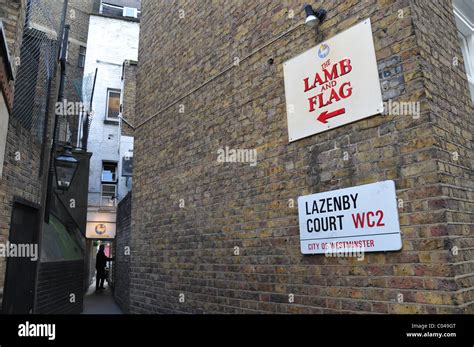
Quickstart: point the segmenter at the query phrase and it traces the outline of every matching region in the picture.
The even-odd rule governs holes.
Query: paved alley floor
[[[108,285],[107,284],[105,290],[98,292],[95,291],[95,282],[89,288],[84,298],[84,307],[83,314],[123,314],[123,313],[113,298],[112,293]]]

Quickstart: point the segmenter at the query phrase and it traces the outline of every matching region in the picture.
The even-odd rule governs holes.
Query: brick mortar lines
[[[180,165],[176,165],[167,169],[166,172],[172,171],[174,169],[182,169],[183,167],[192,165],[193,163],[197,163],[202,162],[203,159],[197,159],[193,162],[187,162]],[[408,152],[404,155],[410,155],[427,151],[433,149],[442,149],[434,144],[430,147],[426,147],[416,150],[412,152]],[[265,160],[269,160],[274,159],[281,158],[281,154],[276,154],[273,156],[265,157]],[[294,151],[300,151],[301,149],[295,147],[293,150],[290,149],[285,152],[289,157]],[[284,143],[280,146],[271,148],[275,150],[279,148],[289,147],[292,145]],[[367,141],[358,141],[360,142],[349,143],[348,147],[351,145],[356,145]],[[369,127],[363,129],[366,130],[373,128],[378,128],[377,124],[376,126]],[[209,146],[203,143],[202,148],[208,148]],[[217,158],[214,159],[209,162],[217,162]],[[189,152],[194,152],[195,148],[189,150]],[[420,124],[419,127],[427,126],[424,124]],[[399,131],[394,134],[403,133],[403,131]],[[213,158],[218,156],[213,152]],[[336,150],[341,150],[346,149],[342,147]],[[417,127],[408,129],[410,130],[419,128]],[[432,158],[429,160],[437,160],[436,158]],[[229,171],[233,171],[230,168],[231,166],[229,165]],[[317,146],[319,144],[314,144],[313,147]],[[279,176],[278,173],[272,176]],[[200,152],[210,152],[206,150]],[[376,160],[368,162],[378,162]],[[435,170],[434,172],[439,172],[439,170]],[[202,183],[203,186],[208,184]],[[173,142],[171,138],[169,142]],[[226,178],[222,178],[222,180],[226,180]],[[223,165],[221,164],[215,164],[218,165]],[[350,165],[353,166],[358,166],[356,165]],[[423,176],[422,174],[418,176]],[[335,141],[337,142],[337,138]],[[138,136],[138,134],[135,135]],[[383,135],[381,136],[387,136]]]
[[[324,300],[337,300],[358,301],[370,303],[380,303],[388,305],[417,305],[426,307],[457,308],[459,307],[459,305],[439,304],[435,304],[415,302],[406,302],[400,303],[389,301],[374,300],[344,297],[325,297],[320,296],[316,297]],[[238,300],[245,303],[268,304],[278,305],[297,306],[308,308],[319,308],[329,310],[336,310],[335,308],[331,308],[327,306],[322,306],[303,304],[287,303],[271,301],[261,301],[237,298],[236,297],[220,296],[213,295],[202,293],[196,293],[185,290],[183,293],[191,293],[214,298],[221,298],[227,300],[229,299],[234,300]],[[209,301],[204,301],[196,299],[186,299],[186,303],[193,302],[209,303]],[[295,294],[295,297],[306,297],[315,298],[314,296]],[[173,294],[181,292],[178,290],[167,290]],[[170,296],[161,295],[157,295],[157,297],[170,298]],[[149,297],[143,296],[135,296],[139,298],[149,299]],[[267,292],[272,295],[279,295],[272,292]],[[469,305],[471,303],[469,302],[460,305]],[[175,306],[169,309],[171,310],[175,310]],[[359,312],[372,312],[363,310]],[[228,306],[231,307],[237,307],[242,308],[239,306]],[[355,312],[352,310],[348,310],[346,311]],[[289,294],[280,294],[286,296]],[[176,305],[180,305],[180,303],[176,303]],[[216,304],[217,305],[222,306],[222,304]],[[179,299],[176,294],[176,299]],[[164,301],[168,303],[168,300]]]
[[[230,63],[227,68],[223,68],[221,72],[215,75],[212,75],[205,79],[204,79],[203,83],[211,79],[222,77],[221,73],[224,71],[228,72],[233,70],[236,66]],[[161,108],[166,108],[176,104],[183,99],[178,99],[164,104],[169,106],[164,106]],[[409,52],[413,48],[420,47],[416,44],[409,47],[405,50],[397,53],[400,55],[405,52]],[[300,26],[296,23],[291,23],[287,29],[280,32],[283,33],[295,26],[295,30]],[[295,40],[300,37],[307,34],[313,30],[308,30],[307,29],[300,32],[300,35],[293,39]],[[416,57],[408,59],[402,63],[395,65],[403,65],[408,63],[412,60],[420,60],[419,57]],[[240,56],[246,57],[259,46],[249,49],[249,53]],[[411,6],[407,6],[401,10],[408,10],[410,17],[412,12],[410,12]],[[147,122],[153,118],[154,118],[159,114],[155,114],[147,118]],[[396,36],[397,32],[393,34],[383,38],[388,39],[392,37]],[[373,35],[380,31],[384,30],[384,28],[381,28],[373,32]],[[235,56],[234,51],[226,55],[230,57]],[[382,19],[372,22],[373,26],[384,19]],[[137,100],[137,104],[145,100],[146,96],[140,100]],[[288,35],[293,34],[297,30],[288,33]],[[203,84],[199,84],[193,89],[197,88]],[[423,77],[418,77],[417,79],[423,80]],[[410,35],[410,36],[404,39],[408,39],[414,35]],[[421,64],[419,70],[423,71]],[[241,61],[247,61],[249,58],[246,59]],[[141,125],[136,127],[137,130]],[[304,52],[304,50],[296,54]],[[188,95],[185,97],[189,97],[192,95]],[[283,55],[287,53],[286,52],[281,54]],[[409,28],[408,26],[403,29]],[[240,62],[238,66],[240,68]],[[392,5],[386,6],[391,7]],[[385,48],[384,46],[380,48]],[[284,37],[280,38],[283,39]]]
[[[184,99],[192,96],[194,94],[191,94],[176,100],[165,106],[165,110],[152,116],[151,116],[144,121],[146,123],[141,123],[134,128],[135,131],[141,128],[142,126],[151,121],[160,115],[171,110],[171,106],[175,106],[180,102],[184,105]],[[241,108],[253,102],[253,101],[261,99],[265,95],[267,94],[267,90],[263,89],[262,95],[258,95],[252,99],[248,99],[244,102],[235,106],[234,108]],[[214,124],[216,119],[220,118],[225,118],[225,114],[220,114],[214,118],[208,118],[208,120],[203,122],[201,121],[199,123],[205,125],[209,123]],[[416,61],[420,58],[410,58],[402,63],[393,66],[403,65],[411,62],[412,60]],[[409,82],[421,81],[425,78],[422,77],[415,78]],[[424,70],[420,67],[421,68],[409,71],[415,72],[419,70],[420,72]],[[209,85],[205,83],[199,90]],[[274,87],[271,84],[266,87],[270,89]],[[410,50],[408,49],[399,53],[400,55],[405,52]],[[379,127],[375,125],[366,129]],[[223,77],[223,75],[219,75],[215,78]],[[241,68],[240,63],[239,66],[234,68]],[[220,112],[217,109],[215,113]],[[232,98],[234,98],[234,94],[232,94]],[[399,75],[404,75],[405,72]],[[257,62],[253,63],[257,65]],[[141,101],[137,101],[137,105],[138,103]],[[425,112],[429,112],[426,109]],[[169,137],[172,137],[171,133]],[[170,139],[171,142],[174,139]],[[306,34],[307,32],[302,33]],[[394,77],[399,76],[395,75]],[[209,86],[212,87],[212,85]],[[277,107],[277,105],[274,106]],[[228,111],[231,112],[231,110]],[[161,121],[161,119],[158,120]]]
[[[176,211],[170,206],[169,202],[173,200],[171,199],[178,196],[184,192],[184,196],[192,201],[198,201],[194,203],[195,205],[204,201],[200,197],[201,192],[198,191],[194,192],[194,188],[192,193],[188,194],[187,195],[185,191],[186,187],[183,187],[183,189],[172,189],[168,190],[160,187],[160,191],[152,193],[153,195],[147,193],[149,192],[144,192],[139,189],[140,197],[139,202],[145,195],[151,199],[156,202],[156,207],[161,210],[165,211],[163,218],[157,221],[156,217],[152,217],[153,213],[152,209],[147,209],[146,213],[144,216],[144,221],[150,221],[143,223],[136,223],[134,229],[136,226],[140,226],[140,230],[147,226],[152,226],[153,222],[161,224],[166,226],[162,227],[158,226],[151,231],[164,230],[168,230],[174,225],[173,218]],[[184,167],[185,170],[191,168],[193,164],[196,164],[196,161],[188,162],[188,166],[178,165],[173,166],[173,161],[167,161],[167,167],[164,167],[164,174],[160,178],[160,182],[161,184],[161,180],[164,184],[171,182],[171,175],[176,175],[176,172],[180,169],[172,169],[177,167],[181,169]],[[271,218],[272,219],[270,227],[274,227],[279,221],[286,225],[291,224],[292,217],[287,217],[283,216],[279,219],[275,219]],[[215,167],[211,167],[202,174],[204,175],[197,177],[196,181],[201,182],[208,182],[208,179],[204,176],[207,172],[212,173],[213,169],[215,172],[216,168]],[[410,179],[403,180],[403,186],[408,186],[413,185],[415,181],[414,177],[426,177],[421,175],[416,175],[409,178]],[[189,186],[189,182],[190,178],[195,176],[195,172],[194,174],[191,169],[188,175],[182,177],[183,181],[182,182],[184,185]],[[253,190],[260,195],[265,194],[270,194],[267,196],[278,194],[279,188],[275,186],[275,189],[271,191],[261,192],[257,192],[258,187]],[[303,178],[303,180],[299,182],[298,187],[292,187],[289,191],[297,192],[301,190],[301,185],[304,188],[306,182]],[[226,188],[222,195],[222,196],[232,189],[235,184],[239,183],[239,179],[235,179],[233,183],[231,182],[228,189]],[[271,133],[266,135],[265,139],[272,139],[272,137],[278,136],[279,132],[278,129],[275,131],[271,131]],[[420,226],[421,230],[426,231],[430,227],[422,224],[416,224],[416,226],[409,225],[412,229]],[[158,233],[155,238],[151,238],[147,237],[147,240],[157,239],[163,235],[168,238],[168,237],[173,235],[170,233],[165,233],[163,234]],[[424,187],[419,186],[415,187],[411,187],[411,190],[407,191],[408,195],[410,196],[409,192],[414,192],[421,191]],[[176,306],[165,304],[166,303],[155,302],[155,310],[160,310],[156,306],[163,305],[167,307],[176,308]],[[413,80],[410,80],[410,85],[420,89],[420,85],[424,84],[422,78],[415,86]],[[293,262],[298,266],[298,260],[300,258],[296,257],[289,257],[287,262]],[[288,233],[289,228],[285,227],[279,229],[276,234],[280,233],[281,234]],[[203,230],[205,227],[205,223],[198,221],[199,223],[195,226],[199,230]],[[201,148],[197,148],[197,150],[195,145],[191,152],[186,151],[185,153],[195,153],[199,151],[201,152],[204,150]],[[245,174],[247,178],[250,174],[244,168],[239,168],[235,170],[237,170],[242,173],[246,173]],[[274,178],[278,178],[274,175],[269,175],[273,177],[268,178],[264,177],[265,178],[255,178],[260,179],[270,182]],[[165,270],[168,274],[176,274],[177,269],[169,268],[171,269]],[[400,127],[405,128],[409,128],[411,125],[407,122],[400,123]],[[184,251],[174,250],[172,254],[180,254],[184,255],[189,254]],[[144,177],[147,181],[151,178],[145,173],[140,173],[140,177]],[[240,143],[243,141],[231,138],[229,143]],[[151,126],[151,128],[157,130],[163,128],[158,124],[154,125],[156,126]],[[215,184],[209,186],[209,184],[203,183],[200,187],[214,187],[215,189]],[[232,208],[236,208],[237,209],[241,208],[241,204],[237,203],[237,204],[234,203]],[[434,191],[424,194],[430,196],[435,196],[437,193]],[[219,305],[214,304],[210,307],[215,310],[219,310]],[[244,202],[248,201],[254,197],[248,197],[247,199],[243,198],[238,200]],[[403,35],[409,34],[413,29],[403,30],[404,34]],[[300,158],[308,160],[308,158],[299,154],[302,152],[296,152]],[[197,235],[198,238],[205,239],[209,237],[206,235]],[[373,122],[367,122],[367,124],[364,123],[362,127],[363,129],[367,125],[373,125]],[[302,146],[311,143],[311,141],[306,141],[306,140],[300,144]],[[321,136],[321,142],[327,141],[327,136]],[[204,257],[201,259],[213,261],[213,257]],[[180,214],[175,217],[179,219],[174,219],[175,221],[180,219],[185,216]],[[283,149],[281,156],[288,156],[287,152]],[[278,92],[271,89],[266,89],[271,93],[275,94]],[[147,299],[152,301],[152,305],[146,305],[153,310],[153,299]],[[223,220],[224,222],[224,219],[211,218],[210,220],[216,221]],[[146,291],[153,291],[145,286],[141,287]],[[191,217],[184,222],[190,222],[195,217],[189,216]],[[436,267],[432,265],[429,267],[432,271],[436,270]],[[357,132],[357,129],[361,129],[361,127],[350,127]],[[231,229],[235,228],[231,225],[227,225],[226,228]],[[168,142],[164,141],[161,141],[160,145],[169,143],[169,139]],[[187,231],[180,230],[179,235],[181,235]],[[435,224],[436,226],[445,225],[447,224],[439,223]],[[408,261],[408,267],[415,265]],[[180,130],[185,130],[188,128],[184,127],[179,127]],[[196,215],[197,212],[191,210],[191,214]],[[440,211],[444,214],[448,213],[451,214],[453,213],[451,212]],[[145,270],[150,268],[148,265],[142,268]],[[407,134],[414,133],[408,129],[407,129]],[[341,184],[347,183],[347,181],[340,180]],[[325,187],[330,186],[329,182],[324,184]],[[221,177],[225,178],[226,173],[222,173]],[[137,262],[133,261],[133,263],[140,264],[141,259]],[[198,133],[200,133],[205,129],[200,128]],[[160,259],[165,259],[169,255],[165,254],[166,255]],[[167,262],[165,267],[170,267],[167,265],[173,265]],[[412,166],[417,164],[409,163],[408,166]],[[295,170],[295,173],[302,172],[301,170]],[[149,283],[153,283],[153,279],[146,282]],[[397,34],[397,38],[402,37],[402,34],[398,35]],[[171,218],[169,222],[163,219]],[[247,189],[246,192],[252,192],[252,190]],[[296,240],[296,236],[295,238],[290,238],[292,241]],[[444,251],[439,251],[438,253],[447,253]],[[232,220],[239,216],[239,215],[234,216],[236,217],[232,217]],[[371,15],[375,13],[373,11],[368,14]],[[236,107],[233,103],[230,107]],[[208,208],[209,204],[205,204],[206,208]],[[180,266],[181,262],[174,266]],[[442,269],[446,268],[446,266],[439,270],[447,271]],[[378,18],[380,13],[376,12]],[[245,216],[242,211],[240,215]],[[153,296],[155,294],[151,293],[149,296]],[[416,172],[416,169],[409,172]],[[246,221],[246,224],[249,224],[251,222]],[[134,243],[137,243],[139,246],[139,243],[134,240]],[[171,237],[168,241],[173,241]],[[211,214],[211,217],[216,215],[215,214]],[[386,42],[388,43],[392,40],[388,40]],[[205,112],[207,117],[209,113]],[[273,232],[271,236],[276,235]],[[216,250],[215,252],[219,252],[221,250]],[[287,50],[283,50],[284,52],[288,52]],[[169,124],[168,120],[165,124]],[[399,174],[398,177],[403,178]],[[436,288],[432,290],[436,292]],[[259,115],[260,119],[263,116]],[[202,156],[202,153],[197,154]],[[303,173],[299,176],[304,176]],[[245,188],[249,185],[244,185]],[[232,90],[232,88],[228,89],[226,90]],[[429,164],[431,168],[432,165],[433,164]],[[422,247],[421,247],[421,249],[427,249]],[[141,146],[140,142],[138,146]],[[301,147],[296,145],[295,147]],[[430,163],[434,161],[430,160]],[[303,168],[302,170],[308,170]],[[258,184],[258,181],[254,182]],[[213,201],[212,199],[207,201]],[[215,204],[210,206],[216,206]],[[265,209],[265,206],[261,207]],[[416,222],[419,220],[413,220]],[[291,234],[294,231],[290,231]],[[187,263],[186,266],[190,266]],[[232,114],[231,112],[227,115]],[[272,105],[273,107],[277,105]],[[302,189],[305,191],[307,189]],[[243,191],[243,196],[245,193]],[[420,194],[415,194],[416,196]],[[190,225],[189,223],[185,225]],[[432,175],[427,176],[431,177]],[[419,221],[422,222],[422,219]],[[207,120],[208,118],[204,118]],[[227,125],[227,121],[225,124]],[[271,170],[268,172],[272,172]],[[163,181],[161,179],[164,178]],[[137,213],[136,211],[133,213]],[[250,214],[254,216],[256,215]],[[148,235],[152,233],[150,232]],[[209,252],[213,252],[215,251],[211,251]],[[430,178],[427,179],[431,180]],[[215,197],[212,198],[216,199]],[[386,45],[389,46],[389,44]],[[280,117],[277,118],[280,119]],[[278,151],[272,153],[278,152]],[[422,180],[419,181],[422,182]],[[331,185],[334,186],[334,184]],[[235,194],[232,195],[235,196]],[[212,117],[215,118],[217,117]],[[183,157],[184,159],[184,154]],[[183,158],[178,158],[181,159]],[[181,164],[183,163],[178,163]],[[446,165],[448,164],[443,164]],[[224,205],[225,207],[225,202]],[[290,229],[293,230],[295,229]],[[343,271],[345,270],[340,270]]]
[[[257,295],[272,295],[280,297],[288,297],[289,294],[294,294],[296,297],[329,300],[333,299],[338,300],[356,300],[389,304],[401,304],[401,303],[384,300],[376,300],[368,298],[358,298],[347,296],[334,296],[320,295],[316,297],[310,294],[302,294],[298,293],[297,288],[289,288],[289,292],[280,293],[272,291],[265,291],[259,290]],[[187,289],[179,290],[181,289],[160,288],[173,294],[178,293],[204,295],[229,299],[242,299],[237,296],[214,295],[196,291],[191,291]],[[237,289],[218,287],[204,287],[210,291],[234,292],[245,293],[254,295],[257,292],[253,290]],[[413,292],[417,293],[422,292],[433,292],[432,289],[397,288],[396,288],[392,288],[395,301],[396,294],[406,292]],[[450,291],[436,290],[436,294],[448,295],[455,294],[459,294],[470,291],[470,288],[465,288],[455,291]],[[438,304],[422,303],[415,301],[404,301],[403,304],[437,305],[438,306],[454,306],[456,305],[444,304]],[[362,287],[333,286],[331,288],[339,289],[343,288],[349,290],[360,291]],[[260,301],[248,299],[243,299],[244,301],[266,302],[270,302],[278,304],[293,305],[293,303],[289,303],[273,301]],[[370,287],[367,291],[372,290],[386,290],[386,288],[380,287]],[[319,286],[311,285],[297,286],[303,288],[305,287],[316,288]],[[236,282],[240,283],[240,281],[233,281],[225,280],[225,282]],[[248,282],[252,284],[260,282]],[[328,288],[326,287],[320,286],[320,288]],[[182,285],[186,287],[188,285],[184,284]]]
[[[228,235],[229,232],[223,232],[191,234],[185,232],[190,230],[194,230],[196,228],[185,228],[180,230],[183,234],[186,233],[186,236],[178,236],[181,238],[201,236],[211,237],[214,236],[221,236]],[[466,223],[452,222],[437,222],[439,223],[419,224],[411,224],[407,226],[416,228],[420,226],[427,227],[445,225],[466,225]],[[439,239],[440,238],[455,238],[464,237],[464,235],[439,235],[441,236],[420,237],[404,239],[409,240]],[[225,238],[226,242],[236,242],[240,240],[251,240],[259,237],[249,238],[239,238],[233,239]],[[269,227],[262,227],[257,229],[253,228],[247,230],[257,233],[264,231],[268,231]],[[280,238],[295,237],[299,237],[299,233],[294,235],[277,236],[273,235],[272,238]],[[281,229],[293,229],[297,227],[297,225],[290,225],[286,226],[281,226]],[[188,241],[179,241],[175,240],[172,244],[189,243]],[[176,235],[175,232],[170,231],[166,233],[168,233],[171,235]],[[235,231],[235,233],[240,233],[243,231]],[[166,225],[161,225],[162,228]],[[280,218],[283,219],[287,218]],[[467,224],[470,225],[471,223]]]
[[[403,199],[404,204],[419,201],[428,201],[445,199],[460,200],[458,201],[473,202],[470,200],[466,200],[447,195],[436,195],[415,199]],[[460,187],[451,184],[441,183],[431,183],[433,184],[426,185],[422,188],[439,187],[444,187],[460,189]],[[262,203],[266,203],[278,201],[285,202],[284,206],[288,203],[288,199],[295,199],[295,196],[291,195],[290,194],[289,198],[273,199],[266,201],[260,201],[254,205],[261,205]],[[405,192],[409,192],[413,191],[413,188],[407,188],[403,189],[397,189],[397,193],[402,194]],[[267,186],[267,184],[263,185],[241,190],[243,192],[250,191]],[[229,194],[222,194],[220,195],[213,195],[207,199],[216,199],[227,196]],[[288,183],[292,181],[286,180],[282,181],[272,182],[275,184]],[[222,203],[216,202],[211,204],[207,204],[206,206],[220,206]],[[409,178],[415,178],[427,176],[424,174],[419,174],[421,175],[409,176]],[[409,211],[404,212],[402,208],[398,213],[413,213]],[[474,191],[467,188],[462,191],[474,192]],[[185,211],[193,207],[186,207],[182,209]],[[437,170],[428,173],[439,173],[439,171]],[[455,176],[447,172],[446,171],[445,175]],[[241,198],[242,200],[246,199],[245,197]],[[293,189],[297,190],[298,186]],[[199,208],[205,208],[204,206]],[[289,208],[288,208],[290,210],[294,210]]]
[[[407,263],[400,262],[400,263],[383,264],[377,263],[361,265],[351,265],[329,264],[324,263],[318,264],[306,264],[302,266],[312,268],[317,267],[321,268],[334,267],[341,268],[341,266],[345,266],[349,268],[356,268],[360,269],[367,268],[372,268],[378,264],[382,267],[390,269],[394,267],[407,265]],[[452,280],[453,276],[447,276],[427,275],[423,276],[414,274],[384,274],[372,274],[370,279],[391,278],[399,278],[436,279],[445,279]],[[234,275],[276,276],[314,279],[314,275],[306,275],[292,274],[289,272],[284,273],[270,272],[243,272],[239,270],[227,272]],[[213,267],[219,267],[226,266],[230,267],[257,266],[261,268],[266,267],[295,267],[295,265],[279,265],[275,266],[271,264],[239,263],[206,263],[206,266]],[[223,271],[216,270],[196,271],[190,269],[186,270],[177,270],[180,272],[191,272],[196,273],[195,277],[184,276],[183,278],[209,280],[215,280],[220,281],[216,278],[202,278],[202,274],[221,274]],[[264,284],[283,285],[291,287],[294,286],[301,286],[318,287],[318,285],[313,284],[297,283],[287,284],[283,283],[252,281],[246,281],[246,283],[257,284]],[[338,278],[350,278],[367,279],[367,274],[354,275],[348,274],[333,275]],[[444,265],[448,268],[458,264],[435,263],[427,262],[425,263],[417,263],[417,265],[425,266],[430,265]],[[392,288],[372,286],[364,286],[350,286],[353,287],[376,288],[388,290],[393,290],[397,288]],[[175,263],[163,262],[159,262],[161,264],[169,264],[188,265],[193,264],[188,262],[179,262]],[[139,277],[138,274],[149,274],[146,272],[135,272],[133,277]],[[320,285],[321,288],[332,288],[333,286]],[[412,290],[433,290],[431,289],[425,289],[409,288]],[[169,267],[169,273],[174,272],[176,269]],[[156,276],[172,276],[164,274],[153,274]],[[468,277],[474,274],[474,272],[466,275],[461,276]],[[179,283],[177,282],[166,282],[160,281],[160,283]],[[350,288],[346,286],[339,286],[342,288]],[[468,263],[473,261],[466,261],[462,263]],[[219,279],[222,281],[227,281],[227,279]],[[234,282],[242,282],[239,279]],[[262,254],[260,257],[267,256]],[[157,261],[150,263],[158,263]]]

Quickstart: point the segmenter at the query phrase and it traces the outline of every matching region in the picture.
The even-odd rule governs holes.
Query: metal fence
[[[97,74],[97,68],[94,73],[90,73],[84,76],[82,84],[81,93],[81,98],[82,102],[85,107],[84,111],[81,113],[80,120],[81,127],[80,132],[80,137],[79,139],[80,145],[83,149],[87,149],[87,145],[88,135],[92,121],[94,113],[92,109],[92,102],[95,85]]]
[[[42,144],[47,126],[48,114],[53,111],[48,109],[54,76],[58,62],[58,52],[62,22],[61,15],[64,5],[64,0],[27,0],[26,16],[20,56],[15,58],[15,63],[19,67],[15,83],[15,91],[12,117],[18,120],[23,127],[31,131],[32,137],[38,142]]]

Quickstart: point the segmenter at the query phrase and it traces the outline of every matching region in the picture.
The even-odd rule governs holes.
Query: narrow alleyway
[[[84,307],[83,314],[124,314],[114,300],[113,296],[108,284],[104,287],[107,288],[101,292],[97,293],[95,290],[95,281],[89,288],[84,298]]]

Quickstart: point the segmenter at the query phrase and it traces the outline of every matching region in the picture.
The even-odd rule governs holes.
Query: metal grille
[[[47,106],[51,92],[52,82],[58,59],[58,34],[61,30],[61,14],[64,1],[60,0],[27,0],[25,25],[20,56],[15,59],[18,69],[15,85],[15,92],[12,117],[18,120],[22,126],[30,131],[34,139],[41,143],[46,129],[47,113],[51,113]]]
[[[85,104],[85,109],[82,114],[81,121],[82,130],[81,128],[81,136],[80,140],[82,142],[82,146],[85,150],[87,147],[87,140],[89,131],[92,121],[94,113],[90,110],[93,96],[94,87],[97,71],[96,72],[85,75],[83,79],[81,91],[81,99],[84,106]]]

